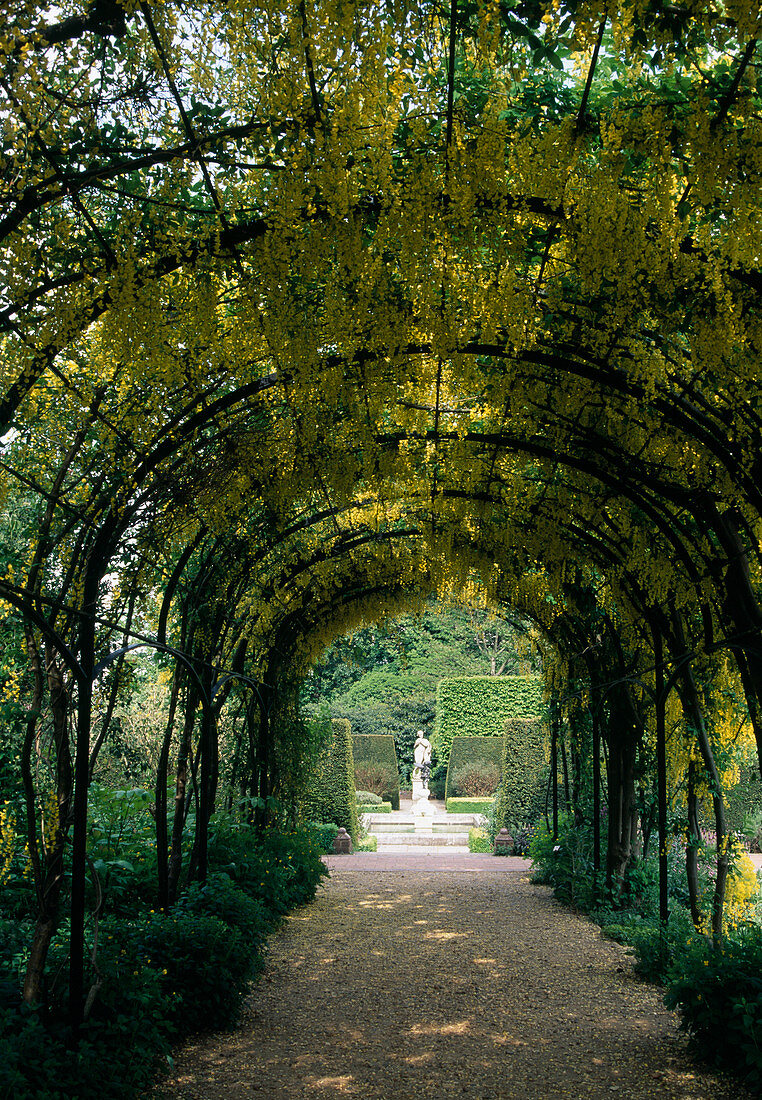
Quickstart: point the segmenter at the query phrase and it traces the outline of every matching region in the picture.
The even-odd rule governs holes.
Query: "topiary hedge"
[[[356,800],[352,738],[350,724],[346,719],[332,719],[332,735],[319,757],[314,774],[302,802],[302,819],[324,823],[330,822],[346,829],[355,845],[359,834],[359,824]]]
[[[547,748],[548,737],[546,724],[540,719],[528,719],[510,718],[504,722],[504,735],[502,741],[501,782],[496,801],[495,826],[497,830],[505,826],[515,837],[518,827],[535,823],[543,816],[549,767]]]
[[[372,790],[384,800],[390,802],[394,810],[399,810],[399,773],[394,738],[391,734],[355,734],[352,738],[353,757],[357,781],[365,789]]]
[[[357,803],[358,814],[373,813],[392,813],[392,806],[390,802],[386,801],[382,801],[378,803]]]
[[[464,798],[452,797],[446,800],[446,811],[449,813],[475,813],[487,815],[495,802],[492,798]]]
[[[437,692],[437,713],[432,739],[439,763],[448,762],[454,736],[485,736],[502,737],[505,720],[509,718],[535,718],[541,715],[543,704],[543,679],[538,676],[517,676],[499,677],[482,676],[445,678],[439,681]]]
[[[497,774],[496,788],[502,774],[503,740],[493,736],[476,736],[472,737],[456,736],[453,740],[449,757],[445,793],[445,799],[454,796],[464,796],[469,793],[457,790],[456,776],[465,768],[478,762],[496,766]]]

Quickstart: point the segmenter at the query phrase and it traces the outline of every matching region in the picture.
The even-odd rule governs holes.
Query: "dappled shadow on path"
[[[560,908],[545,888],[531,885],[526,874],[490,870],[477,874],[403,869],[378,876],[347,861],[333,870],[330,882],[314,904],[293,915],[273,942],[268,968],[235,1032],[206,1038],[180,1051],[172,1081],[161,1094],[180,1099],[265,1097],[269,1100],[345,1097],[385,1100],[456,1096],[484,1100],[544,1100],[548,1098],[679,1098],[683,1100],[741,1100],[745,1095],[739,1086],[704,1073],[689,1060],[673,1016],[662,1007],[659,991],[634,978],[625,949],[601,938],[597,926]]]

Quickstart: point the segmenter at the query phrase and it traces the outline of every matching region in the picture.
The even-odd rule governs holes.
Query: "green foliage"
[[[361,838],[356,848],[356,851],[377,852],[377,837],[372,835],[366,835]]]
[[[145,927],[136,927],[134,933],[136,941],[133,955],[136,965],[152,967],[162,973],[163,986],[172,999],[171,1019],[174,1025],[186,1033],[226,1025],[236,1018],[261,938],[259,929],[254,927],[252,941],[237,928],[227,925],[224,920],[201,911],[186,911],[179,906],[171,912],[154,914]],[[130,926],[126,924],[119,930],[121,943],[129,942]]]
[[[321,824],[321,823],[310,822],[305,825],[305,830],[312,839],[319,852],[323,854],[330,854],[333,850],[333,842],[338,832],[338,827],[332,823]]]
[[[521,825],[513,834],[514,843],[513,850],[515,855],[524,857],[528,857],[530,853],[532,841],[536,834],[538,829],[538,825]]]
[[[454,736],[501,736],[504,731],[504,721],[509,718],[536,718],[542,713],[543,681],[539,676],[511,676],[503,677],[482,676],[447,678],[440,680],[437,691],[437,715],[432,741],[440,761],[448,760]]]
[[[674,961],[667,977],[665,1000],[668,1008],[679,1008],[682,1020],[681,1025],[689,1034],[698,1053],[718,1066],[739,1074],[754,1092],[762,1089],[762,928],[755,925],[739,929],[717,946],[705,937],[694,934]]]
[[[759,766],[755,764],[743,767],[737,784],[729,789],[726,794],[727,807],[726,812],[729,831],[744,834],[754,849],[759,850],[762,839],[762,778],[760,778]]]
[[[549,765],[546,759],[546,727],[542,719],[510,718],[504,722],[504,734],[501,749],[501,784],[496,803],[496,829],[506,827],[515,835],[522,827],[538,823],[544,811]]]
[[[446,811],[449,813],[473,813],[486,815],[493,805],[494,800],[490,798],[467,798],[451,797],[446,800]]]
[[[245,935],[248,949],[257,955],[261,955],[267,936],[273,925],[272,915],[260,901],[256,900],[234,883],[230,875],[225,872],[214,872],[209,874],[204,884],[192,883],[185,895],[177,903],[176,910],[185,914],[214,916]]]
[[[44,1016],[42,1010],[30,1010],[23,1006],[0,1008],[0,1096],[20,1100],[101,1100],[129,1100],[147,1093],[155,1077],[158,1060],[169,1058],[170,1045],[169,1005],[161,989],[157,973],[152,971],[118,984],[113,983],[81,1030],[79,1042],[76,1046],[67,1045],[68,1032],[57,1016]]]
[[[671,969],[676,966],[685,946],[696,934],[688,913],[684,910],[676,910],[671,916],[666,928],[655,918],[647,919],[634,915],[624,916],[627,923],[603,926],[604,933],[622,943],[632,946],[634,950],[634,969],[642,978],[655,983],[663,983]]]
[[[493,796],[500,780],[500,769],[502,758],[502,742],[496,738],[487,736],[478,736],[472,737],[458,736],[453,739],[447,769],[445,796]],[[464,780],[469,787],[469,771],[477,765],[481,766],[484,782],[481,786],[487,785],[488,789],[473,790],[460,787]],[[472,778],[478,783],[478,777],[475,773]],[[494,783],[491,781],[494,773]]]
[[[482,828],[474,827],[469,830],[468,844],[470,853],[492,853],[493,849],[492,843],[486,830]]]
[[[356,782],[391,803],[395,810],[399,810],[399,776],[394,738],[389,735],[361,735],[355,734],[352,739],[352,745]]]
[[[358,813],[391,813],[393,808],[390,802],[382,801],[378,803],[358,803]]]
[[[93,875],[98,877],[98,888],[103,896],[103,903],[107,912],[134,913],[134,908],[152,904],[155,898],[156,876],[155,824],[149,810],[151,795],[143,788],[111,790],[104,786],[93,783],[89,791],[88,850],[90,857],[90,884],[93,889]]]
[[[216,829],[210,847],[210,856],[218,868],[230,874],[234,881],[253,897],[263,903],[275,921],[291,909],[312,900],[322,877],[327,873],[314,837],[308,829],[287,833],[269,829],[260,839],[252,826],[241,824]]]
[[[576,828],[570,818],[564,816],[560,819],[558,839],[553,837],[545,822],[541,822],[530,844],[529,854],[537,869],[534,880],[551,886],[559,900],[585,910],[593,905],[593,863],[592,834],[589,830]]]
[[[330,724],[331,735],[327,740],[319,759],[302,803],[301,812],[302,819],[326,823],[330,822],[347,830],[354,844],[358,836],[358,822],[355,795],[355,777],[351,729],[346,719],[334,719]],[[321,721],[330,721],[322,716]]]
[[[448,764],[436,764],[432,769],[429,781],[429,789],[433,798],[441,800],[446,799],[446,791],[448,768]]]
[[[76,1050],[67,1047],[65,975],[68,931],[64,924],[51,948],[51,969],[65,976],[51,991],[46,1015],[20,1007],[19,988],[32,924],[0,919],[0,990],[5,1008],[0,1008],[0,1095],[27,1100],[130,1098],[148,1093],[159,1059],[169,1054],[171,1040],[191,1030],[219,1026],[236,1018],[249,978],[261,968],[267,935],[288,910],[311,899],[326,872],[313,830],[288,834],[270,832],[260,838],[251,826],[226,820],[213,823],[210,841],[211,870],[204,885],[193,884],[168,913],[141,911],[133,891],[131,916],[121,916],[121,899],[111,892],[112,913],[104,916],[99,933],[98,972],[102,984]],[[126,879],[141,881],[136,842],[128,825],[118,831],[121,846],[109,851],[129,851],[136,864]]]

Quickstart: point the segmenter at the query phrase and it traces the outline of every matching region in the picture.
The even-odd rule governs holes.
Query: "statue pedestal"
[[[424,785],[420,777],[413,776],[412,799],[412,809],[415,821],[416,831],[421,827],[430,827],[429,819],[434,815],[434,808],[429,801],[429,790]]]

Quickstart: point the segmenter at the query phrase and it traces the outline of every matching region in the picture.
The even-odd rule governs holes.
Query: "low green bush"
[[[492,806],[494,801],[492,798],[463,798],[453,797],[446,800],[446,811],[449,813],[476,813],[486,815]]]
[[[175,908],[177,912],[216,917],[232,928],[236,929],[245,935],[248,948],[260,955],[273,924],[272,916],[260,901],[256,900],[235,884],[226,872],[214,872],[209,874],[205,884],[193,883],[186,894],[179,900]]]
[[[77,1047],[68,1043],[69,1033],[58,1014],[43,1016],[42,1010],[31,1010],[26,1006],[0,1007],[0,1096],[20,1100],[100,1100],[127,1100],[146,1095],[155,1077],[158,1060],[169,1058],[171,1030],[168,1005],[159,987],[158,975],[153,973],[111,988],[82,1027]]]
[[[309,829],[289,834],[270,832],[260,838],[250,825],[215,821],[210,834],[210,870],[205,885],[193,884],[166,914],[139,905],[133,882],[143,882],[136,831],[109,835],[110,850],[100,849],[104,862],[125,857],[124,879],[106,893],[112,909],[104,914],[99,927],[98,969],[87,976],[88,985],[98,980],[99,988],[77,1045],[72,1044],[66,1027],[67,1003],[68,929],[63,921],[50,948],[48,972],[57,978],[49,984],[45,1010],[30,1011],[20,1000],[20,984],[32,931],[31,922],[0,918],[0,1096],[20,1100],[93,1100],[130,1098],[147,1095],[161,1060],[169,1056],[170,1043],[189,1031],[226,1024],[236,1017],[249,979],[262,965],[266,937],[287,910],[312,899],[326,870],[315,835]],[[94,948],[90,925],[85,951],[89,958]],[[123,898],[131,897],[131,915],[125,916]]]
[[[762,1091],[762,929],[755,924],[738,929],[716,946],[705,936],[693,935],[674,959],[667,976],[665,1001],[668,1007],[680,1009],[682,1028],[687,1031],[696,1050],[702,1058],[740,1075],[755,1093]]]
[[[377,837],[372,835],[366,835],[359,840],[356,850],[358,851],[377,852]]]
[[[480,853],[491,854],[493,849],[489,836],[485,829],[474,827],[469,830],[469,836],[468,841],[469,851],[473,853]]]
[[[358,813],[392,813],[392,804],[389,802],[382,801],[378,803],[366,804],[358,804]]]
[[[200,912],[185,912],[179,908],[168,913],[154,913],[145,927],[122,927],[122,942],[134,938],[133,948],[126,953],[145,969],[152,968],[160,973],[162,988],[170,998],[172,1023],[184,1034],[224,1026],[235,1020],[258,949],[237,929],[231,927],[219,918]]]
[[[358,804],[380,804],[383,800],[380,795],[378,795],[370,791],[360,790],[356,790],[356,800]]]
[[[312,838],[318,850],[322,854],[330,854],[333,850],[333,842],[338,832],[338,826],[332,823],[325,824],[313,822],[309,822],[304,827],[309,836]]]
[[[570,818],[562,817],[559,822],[559,835],[555,839],[543,820],[538,826],[529,846],[529,854],[535,867],[534,880],[551,886],[556,897],[563,902],[588,911],[594,902],[593,887],[594,880],[592,833],[588,830],[575,828]]]
[[[263,904],[278,918],[294,907],[312,900],[320,880],[328,872],[320,858],[321,850],[314,835],[307,829],[284,834],[271,829],[260,838],[251,825],[231,825],[215,831],[214,845],[210,844],[210,863],[212,849],[215,856],[213,862],[218,868],[227,872],[235,882]]]

